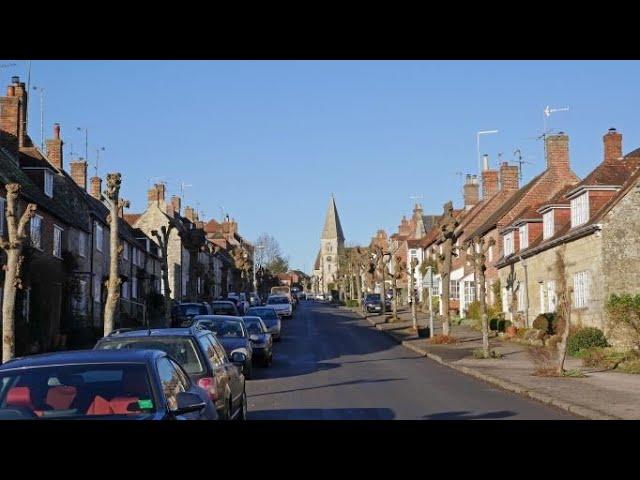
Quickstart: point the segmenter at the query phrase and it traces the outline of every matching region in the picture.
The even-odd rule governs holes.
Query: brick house
[[[555,273],[553,267],[558,249],[565,250],[567,282],[573,289],[572,324],[601,328],[613,343],[624,344],[630,339],[622,331],[612,331],[608,328],[604,306],[608,297],[614,293],[637,293],[640,289],[640,251],[637,239],[640,233],[640,148],[622,157],[622,135],[612,128],[603,137],[604,159],[584,180],[561,191],[557,195],[514,219],[511,229],[505,229],[501,235],[505,238],[524,225],[529,230],[525,245],[522,241],[513,244],[513,252],[500,259],[497,264],[502,282],[512,271],[520,287],[517,302],[517,311],[522,314],[528,326],[539,313],[556,311]]]

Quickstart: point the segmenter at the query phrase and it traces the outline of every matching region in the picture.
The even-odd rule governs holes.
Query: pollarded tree
[[[162,226],[160,232],[157,230],[152,230],[151,233],[157,240],[161,255],[161,265],[164,287],[165,321],[165,327],[170,327],[171,323],[171,290],[169,281],[168,266],[168,244],[171,232],[175,228],[175,224],[170,218],[168,226]]]
[[[3,321],[2,329],[3,339],[2,361],[7,362],[15,356],[15,302],[17,290],[22,289],[21,274],[21,267],[24,260],[23,250],[27,240],[26,227],[30,220],[35,216],[36,204],[28,204],[22,214],[18,215],[18,202],[21,185],[13,183],[6,185],[6,221],[7,239],[0,238],[0,248],[6,253],[7,261],[3,267],[5,274],[2,315]]]
[[[450,275],[452,263],[452,257],[457,255],[457,249],[455,246],[458,236],[455,230],[459,223],[453,215],[453,207],[452,202],[448,201],[444,206],[444,213],[440,225],[440,235],[439,240],[443,247],[443,251],[439,258],[442,268],[439,268],[442,284],[442,298],[443,320],[442,324],[443,334],[448,336],[450,333],[450,311],[449,307],[450,291]]]
[[[484,358],[490,358],[489,335],[488,321],[487,314],[486,291],[485,275],[486,267],[486,256],[489,249],[495,244],[495,240],[491,237],[487,243],[483,237],[478,236],[465,242],[465,247],[470,248],[472,253],[468,255],[474,267],[474,277],[479,287],[479,298],[481,310],[483,353]]]
[[[120,289],[121,281],[118,270],[120,256],[122,255],[123,247],[119,241],[119,218],[118,213],[124,206],[124,201],[119,200],[119,195],[121,184],[121,173],[111,173],[107,175],[107,188],[104,193],[110,213],[107,219],[110,229],[110,261],[109,276],[107,284],[107,299],[105,304],[104,317],[104,336],[109,335],[113,329],[120,296]]]

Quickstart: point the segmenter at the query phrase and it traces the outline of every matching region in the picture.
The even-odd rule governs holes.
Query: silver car
[[[273,307],[269,306],[256,306],[248,309],[247,314],[249,316],[257,316],[261,318],[265,324],[269,333],[271,334],[274,341],[279,341],[281,336],[281,320]]]
[[[268,298],[267,302],[267,306],[272,307],[280,317],[285,318],[292,318],[293,310],[292,304],[287,296],[283,295],[273,295]]]

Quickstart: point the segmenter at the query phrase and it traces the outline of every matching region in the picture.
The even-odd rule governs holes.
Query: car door
[[[229,360],[223,347],[215,336],[213,336],[212,341],[225,370],[227,373],[231,390],[233,404],[235,409],[239,406],[242,400],[242,394],[244,391],[244,377],[236,366]]]
[[[197,394],[202,397],[201,392],[191,391],[189,380],[184,375],[180,376],[181,367],[167,357],[163,357],[157,360],[157,369],[162,388],[162,393],[165,398],[165,404],[170,412],[178,407],[177,398],[178,393],[189,391]],[[176,416],[175,419],[199,419],[203,417],[204,410],[199,412],[192,412],[182,415]]]
[[[229,385],[229,376],[223,361],[216,350],[213,342],[215,338],[211,333],[199,337],[199,340],[206,353],[208,359],[211,366],[213,375],[216,381],[216,394],[217,392],[216,409],[219,411],[223,410],[226,397],[225,393],[228,387],[231,391],[231,385]]]

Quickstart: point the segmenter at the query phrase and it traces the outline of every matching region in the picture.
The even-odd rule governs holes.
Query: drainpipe
[[[520,254],[519,259],[524,269],[525,281],[525,328],[528,328],[529,324],[529,305],[528,284],[528,276],[527,263],[525,258],[524,260]]]

